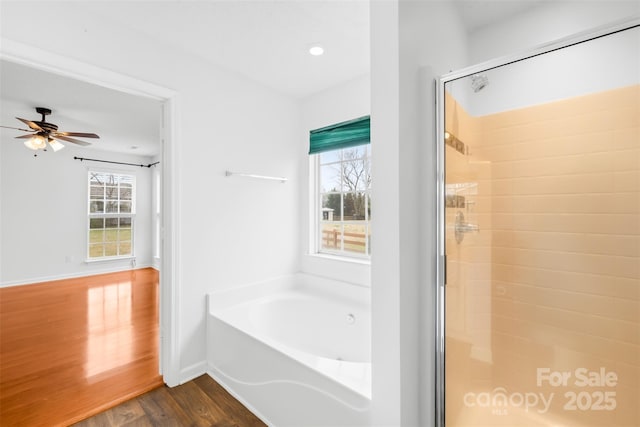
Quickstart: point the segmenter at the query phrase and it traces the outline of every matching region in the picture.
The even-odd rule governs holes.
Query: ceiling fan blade
[[[97,134],[93,133],[73,132],[56,132],[52,135],[57,136],[71,136],[87,138],[100,138]]]
[[[53,139],[55,139],[73,143],[78,145],[85,146],[91,145],[91,143],[90,143],[73,138],[71,138],[66,136],[62,136],[58,134],[49,136]]]
[[[23,131],[27,132],[31,132],[35,130],[31,129],[28,129],[18,128],[6,126],[0,126],[0,128],[5,128],[10,129]]]
[[[32,121],[31,121],[17,117],[15,118],[17,119],[28,125],[31,129],[38,131],[45,131],[39,125]]]
[[[26,135],[17,136],[14,138],[19,139],[27,139],[31,138],[35,135],[37,134],[28,134]]]

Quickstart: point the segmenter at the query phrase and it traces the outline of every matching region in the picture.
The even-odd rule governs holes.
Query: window
[[[88,221],[89,225],[88,236],[88,259],[92,260],[108,258],[129,257],[133,255],[133,233],[135,209],[135,176],[115,173],[89,171]]]
[[[319,215],[318,240],[319,252],[349,255],[370,256],[371,214],[371,200],[370,145],[362,145],[356,147],[327,151],[318,155],[319,195],[321,211]]]
[[[309,154],[313,155],[312,166],[316,196],[314,206],[315,213],[314,230],[316,245],[316,252],[369,258],[371,251],[371,158],[370,137],[370,117],[363,117],[310,131],[310,145]]]

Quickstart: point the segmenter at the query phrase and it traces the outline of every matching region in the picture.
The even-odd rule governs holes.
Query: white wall
[[[450,2],[429,2],[401,1],[397,2],[373,2],[371,6],[372,74],[372,143],[375,147],[373,179],[376,184],[373,193],[374,200],[378,200],[374,224],[372,268],[373,342],[373,374],[374,417],[376,425],[427,425],[433,418],[434,325],[433,321],[435,250],[435,140],[434,93],[433,80],[435,76],[466,65],[466,40],[463,28]]]
[[[522,52],[532,47],[550,42],[634,15],[640,14],[640,3],[634,0],[557,0],[545,2],[537,7],[529,9],[524,13],[507,20],[478,29],[469,35],[469,65],[474,64],[510,54]]]
[[[511,110],[636,84],[640,78],[640,64],[633,57],[628,55],[628,51],[640,51],[640,29],[636,28],[573,46],[569,48],[528,59],[523,62],[512,63],[505,67],[495,68],[483,73],[489,79],[489,84],[477,93],[473,93],[469,78],[453,82],[455,93],[449,90],[453,96],[460,100],[470,114],[478,116]],[[488,31],[494,33],[499,26],[492,26]],[[477,39],[483,39],[487,36],[480,33]],[[615,9],[607,8],[609,16]],[[584,74],[585,68],[591,71]],[[492,43],[493,50],[497,47]],[[543,12],[537,9],[537,13]]]
[[[1,161],[0,166],[0,190],[2,197],[0,229],[2,249],[2,257],[0,263],[0,285],[4,286],[73,277],[132,268],[132,260],[119,260],[87,263],[87,215],[88,169],[124,172],[136,175],[136,213],[134,231],[134,253],[137,267],[151,266],[151,174],[149,168],[114,165],[74,160],[74,156],[95,158],[148,165],[150,158],[85,150],[67,144],[65,149],[56,153],[52,151],[40,152],[37,157],[19,141],[7,132],[2,132],[0,140]]]
[[[372,236],[372,337],[372,420],[375,425],[401,425],[402,380],[400,374],[400,331],[399,312],[400,308],[399,221],[399,167],[399,73],[398,6],[396,1],[383,2],[373,2],[370,7],[371,41],[371,145],[377,147],[371,161],[377,163],[372,170],[372,182],[377,183],[372,189],[372,199],[381,201],[376,204],[376,213],[372,220],[372,226],[376,231]],[[385,224],[381,228],[375,224]]]
[[[300,246],[301,254],[300,271],[370,287],[370,266],[368,262],[346,260],[320,255],[314,255],[310,253],[310,205],[313,192],[309,185],[310,164],[308,151],[309,147],[309,131],[333,124],[360,117],[370,114],[370,75],[365,75],[340,85],[330,88],[301,100],[301,126],[299,160],[301,166],[299,208],[301,213],[300,230]]]
[[[56,16],[55,30],[47,34],[47,48],[50,52],[175,90],[177,109],[176,152],[178,193],[175,198],[179,219],[179,259],[177,283],[178,329],[175,333],[179,348],[180,382],[205,372],[205,294],[210,291],[295,272],[298,268],[299,238],[299,129],[300,117],[296,102],[233,73],[189,55],[182,53],[99,15],[91,13],[91,3],[83,3],[83,8],[76,8],[73,3],[38,3],[39,13],[35,14],[29,2],[2,3],[1,36],[32,46],[42,46],[42,33],[31,29],[51,27],[50,16]],[[260,174],[290,177],[286,184],[224,176],[225,169]]]
[[[374,224],[383,224],[372,237],[375,249],[372,260],[373,350],[373,414],[376,425],[434,425],[434,417],[434,298],[436,249],[435,244],[435,193],[436,179],[434,159],[435,135],[434,112],[435,94],[430,83],[434,77],[498,56],[521,51],[571,33],[588,29],[627,15],[639,4],[604,2],[565,2],[558,8],[553,2],[545,3],[548,11],[538,10],[535,15],[525,14],[468,35],[450,2],[399,0],[371,3],[372,83],[372,143],[375,147],[373,179],[377,184],[372,194],[377,202]]]

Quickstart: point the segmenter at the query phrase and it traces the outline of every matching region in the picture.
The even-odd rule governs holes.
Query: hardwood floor
[[[69,425],[162,385],[162,379],[158,372],[158,273],[151,268],[101,275],[0,289],[0,426],[46,426]]]
[[[265,424],[249,411],[212,379],[206,374],[178,387],[170,388],[164,386],[147,393],[77,424],[73,427],[170,426],[185,426],[252,427],[265,426]]]

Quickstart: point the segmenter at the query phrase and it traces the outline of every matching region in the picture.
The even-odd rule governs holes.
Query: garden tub
[[[208,297],[207,338],[207,358],[209,374],[265,422],[275,426],[364,426],[370,423],[371,370],[370,355],[370,288],[300,273],[229,290],[210,293]]]

